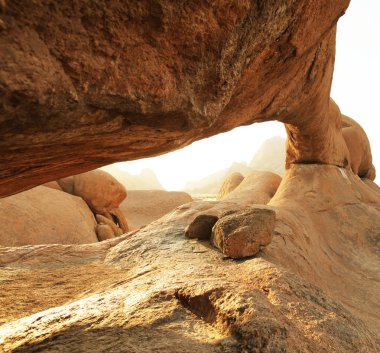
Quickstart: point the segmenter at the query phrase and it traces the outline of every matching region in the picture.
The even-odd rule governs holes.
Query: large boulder
[[[124,186],[108,173],[100,170],[94,170],[89,172],[76,175],[73,176],[73,193],[77,196],[82,197],[93,211],[100,214],[119,207],[121,203],[127,196],[127,192]]]
[[[275,222],[275,212],[268,208],[257,207],[241,210],[237,212],[229,213],[218,220],[215,224],[212,230],[211,243],[221,251],[226,256],[236,259],[252,256],[258,253],[264,247],[271,243]]]
[[[10,247],[27,245],[48,244],[80,244],[93,243],[98,241],[97,236],[95,231],[96,223],[94,216],[83,199],[48,187],[40,186],[15,195],[0,199],[0,245]]]
[[[340,111],[328,102],[334,61],[336,23],[349,4],[349,0],[261,1],[235,0],[231,2],[219,1],[206,2],[198,0],[190,2],[162,0],[153,2],[132,0],[125,4],[119,1],[105,2],[84,1],[74,5],[65,1],[55,3],[8,1],[1,14],[0,59],[0,195],[8,195],[35,185],[91,170],[110,163],[156,155],[185,146],[196,140],[251,123],[275,120],[285,123],[289,135],[287,163],[310,161],[343,166],[348,153],[340,129]]]
[[[128,222],[124,214],[119,208],[122,201],[126,198],[127,194],[125,187],[110,174],[101,170],[94,170],[89,172],[84,173],[68,177],[58,180],[59,185],[63,191],[81,197],[88,205],[94,213],[98,222],[97,231],[99,240],[109,239],[112,233],[114,237],[129,231]]]

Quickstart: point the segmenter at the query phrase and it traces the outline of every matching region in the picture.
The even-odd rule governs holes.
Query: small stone
[[[185,231],[185,235],[190,238],[206,239],[210,239],[211,237],[212,229],[215,224],[218,220],[218,217],[213,215],[209,215],[201,214],[203,215],[198,215],[187,227]]]
[[[218,220],[212,230],[211,243],[221,251],[225,255],[235,259],[252,256],[259,252],[261,247],[267,245],[271,242],[273,230],[275,225],[275,212],[267,208],[253,208],[243,210],[230,214],[225,215]]]

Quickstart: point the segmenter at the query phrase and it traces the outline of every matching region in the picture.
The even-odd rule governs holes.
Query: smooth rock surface
[[[252,256],[256,254],[265,246],[271,243],[275,222],[275,211],[268,208],[260,208],[256,207],[254,208],[246,209],[228,214],[228,213],[217,221],[212,230],[211,243],[221,251],[225,255],[231,258],[236,259]]]
[[[97,242],[98,240],[95,231],[96,221],[91,211],[83,199],[45,186],[40,186],[30,190],[8,197],[0,199],[0,246],[16,246],[46,244],[83,244]]]

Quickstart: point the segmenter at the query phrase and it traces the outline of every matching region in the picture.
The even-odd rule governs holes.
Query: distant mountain
[[[111,165],[100,168],[104,170],[109,173],[125,186],[127,190],[163,190],[163,188],[154,172],[150,169],[145,169],[140,172],[140,174],[136,175],[131,174],[121,169],[114,165]]]
[[[226,177],[235,172],[241,173],[244,177],[252,171],[269,171],[277,174],[283,177],[285,170],[285,144],[286,140],[282,137],[276,136],[265,141],[257,151],[249,164],[243,163],[233,163],[229,168],[218,171],[200,180],[188,182],[182,190],[192,194],[217,194],[219,191],[222,184]]]
[[[285,138],[279,136],[275,136],[265,141],[257,151],[248,166],[253,170],[262,171],[269,171],[277,174],[283,177],[285,170],[285,155],[286,157],[285,142],[286,142]]]
[[[188,182],[183,189],[185,191],[192,194],[217,194],[225,178],[229,175],[234,172],[241,173],[244,177],[253,170],[244,163],[240,163],[234,162],[229,168],[218,171],[202,179],[195,181]]]

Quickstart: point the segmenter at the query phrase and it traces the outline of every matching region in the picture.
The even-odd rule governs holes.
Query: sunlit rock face
[[[267,207],[277,212],[272,241],[254,257],[236,261],[226,258],[206,240],[195,240],[185,237],[185,227],[201,214],[220,215],[228,211],[246,208],[245,202],[224,200],[216,202],[196,201],[183,205],[170,214],[129,235],[94,244],[72,246],[56,245],[16,248],[0,248],[2,291],[0,298],[0,348],[3,352],[70,352],[79,350],[85,352],[123,351],[134,352],[213,352],[217,353],[260,352],[323,352],[358,353],[379,352],[380,344],[378,246],[380,230],[380,189],[370,181],[363,182],[351,172],[334,166],[318,165],[294,165],[287,172],[276,194]]]
[[[139,1],[115,2],[36,2],[8,1],[1,13],[0,46],[0,195],[8,195],[41,183],[80,173],[109,163],[155,155],[182,147],[196,140],[246,124],[271,120],[286,122],[289,136],[288,163],[307,161],[344,165],[347,158],[347,151],[339,127],[340,112],[328,101],[334,59],[336,22],[348,6],[349,0],[265,1],[255,2],[246,0],[202,2]]]

